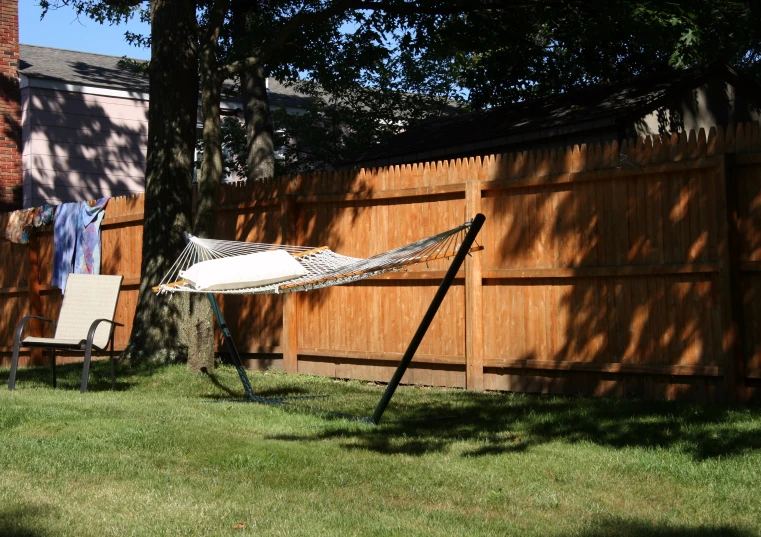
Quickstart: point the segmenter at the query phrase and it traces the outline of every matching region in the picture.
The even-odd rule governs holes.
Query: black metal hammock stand
[[[379,424],[386,409],[467,255],[483,249],[475,240],[485,221],[485,215],[477,214],[472,221],[445,232],[366,259],[342,256],[325,247],[315,248],[204,239],[188,235],[186,248],[159,285],[152,289],[159,294],[182,292],[203,293],[207,295],[224,337],[226,347],[243,385],[248,401],[269,404],[291,404],[283,398],[265,398],[254,394],[233,339],[214,294],[277,294],[304,291],[343,284],[406,268],[411,265],[442,259],[453,259],[431,303],[371,417],[355,418],[368,423]],[[320,411],[342,417],[353,417],[335,412]]]

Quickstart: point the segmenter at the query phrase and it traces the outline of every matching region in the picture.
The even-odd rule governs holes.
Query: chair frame
[[[13,391],[15,388],[19,354],[22,347],[48,349],[51,353],[51,365],[53,376],[53,388],[56,388],[57,381],[56,376],[56,350],[75,351],[85,351],[82,376],[80,388],[80,393],[86,393],[92,352],[93,347],[99,352],[103,352],[110,345],[111,387],[115,389],[114,330],[116,326],[124,326],[123,324],[104,318],[94,320],[89,329],[87,337],[76,344],[36,343],[24,343],[22,338],[24,329],[30,320],[35,319],[53,324],[53,333],[55,333],[57,325],[55,320],[34,315],[27,315],[18,323],[15,335],[8,388]],[[103,321],[111,325],[108,339],[105,346],[101,348],[94,345],[93,341],[97,328]]]

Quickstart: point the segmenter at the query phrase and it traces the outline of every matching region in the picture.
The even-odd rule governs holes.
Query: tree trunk
[[[214,215],[223,172],[221,117],[221,92],[222,78],[219,71],[218,52],[218,39],[224,15],[223,2],[217,1],[217,11],[210,19],[205,38],[201,45],[200,59],[201,96],[203,120],[203,160],[198,181],[198,201],[193,231],[194,235],[207,238],[214,237]],[[206,294],[192,294],[190,305],[190,325],[188,347],[188,367],[195,372],[210,371],[214,368],[215,339],[214,334],[214,316]]]
[[[246,131],[247,147],[246,163],[247,167],[247,179],[251,181],[274,176],[274,159],[273,128],[266,88],[266,80],[264,64],[259,63],[241,73],[241,93]],[[251,17],[256,17],[257,4],[248,0],[233,0],[231,3],[233,28],[232,43],[240,58],[244,58],[254,53],[251,36],[252,30]]]
[[[246,126],[248,180],[255,180],[274,177],[274,156],[273,127],[266,86],[265,70],[263,65],[258,64],[241,74],[241,91],[244,104],[244,115]]]
[[[146,361],[167,362],[187,359],[187,343],[183,328],[187,326],[188,302],[185,293],[174,297],[154,295],[150,287],[157,285],[185,247],[183,232],[190,229],[191,217],[193,160],[197,111],[198,79],[198,63],[196,39],[196,4],[194,0],[151,0],[151,59],[149,67],[150,97],[142,260],[142,276],[132,334],[123,356],[131,363]]]

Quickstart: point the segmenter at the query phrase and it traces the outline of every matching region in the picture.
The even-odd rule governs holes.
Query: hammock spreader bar
[[[485,221],[485,215],[478,213],[468,227],[468,230],[458,247],[451,263],[432,301],[385,390],[371,417],[360,420],[378,426],[384,413],[416,352],[464,261],[466,256],[473,250],[481,250],[481,247],[473,248],[477,236]],[[226,347],[243,385],[246,396],[249,401],[262,403],[275,402],[255,395],[249,381],[233,339],[214,294],[210,292],[206,293],[223,334],[225,341]],[[430,256],[438,259],[445,256]],[[277,403],[282,403],[279,399]]]

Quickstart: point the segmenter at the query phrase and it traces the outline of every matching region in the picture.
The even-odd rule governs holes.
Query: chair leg
[[[86,346],[84,358],[83,369],[80,390],[81,393],[85,393],[87,391],[87,387],[89,376],[89,370],[91,358],[92,347],[92,343],[88,342]]]
[[[53,388],[55,389],[57,386],[57,382],[56,359],[56,354],[55,349],[51,349],[51,363],[53,379]]]
[[[9,380],[8,387],[10,391],[15,389],[17,369],[20,350],[20,339],[17,333],[14,343]]]
[[[115,390],[115,369],[114,346],[114,339],[112,334],[110,349],[110,356],[111,378],[111,387],[112,391]]]

